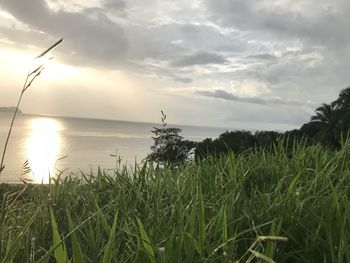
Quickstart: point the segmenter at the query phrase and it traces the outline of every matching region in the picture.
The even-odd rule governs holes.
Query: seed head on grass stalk
[[[30,68],[28,72],[24,83],[17,103],[15,111],[13,115],[12,119],[8,133],[2,154],[0,166],[0,177],[2,172],[5,168],[4,161],[8,144],[9,140],[17,113],[19,108],[20,103],[25,92],[32,84],[37,77],[40,76],[41,72],[45,69],[44,64],[41,64],[33,70]],[[56,42],[43,52],[34,58],[34,60],[44,57],[44,56],[57,46],[62,43],[63,39],[62,37],[61,39]],[[52,57],[48,59],[51,61]]]

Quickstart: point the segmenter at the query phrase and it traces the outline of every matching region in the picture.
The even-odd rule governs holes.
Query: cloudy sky
[[[49,63],[44,73],[23,99],[22,110],[29,113],[35,113],[155,122],[160,119],[160,109],[164,110],[168,115],[169,122],[176,123],[254,129],[288,129],[298,127],[309,120],[315,108],[323,102],[331,102],[336,98],[340,90],[350,85],[350,33],[350,2],[346,0],[179,0],[76,0],[72,1],[64,0],[0,0],[0,76],[1,84],[0,105],[9,106],[15,104],[24,77],[33,57],[63,36],[65,41],[53,52],[55,60]]]

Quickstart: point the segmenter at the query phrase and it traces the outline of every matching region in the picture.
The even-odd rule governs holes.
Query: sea
[[[19,114],[16,118],[8,145],[5,158],[5,168],[0,177],[0,182],[17,183],[24,181],[35,183],[48,183],[49,178],[55,178],[59,173],[63,177],[69,175],[77,175],[95,173],[99,167],[103,170],[111,170],[125,166],[131,168],[136,164],[140,164],[150,151],[150,147],[153,143],[151,130],[155,127],[161,127],[162,124],[124,121],[40,115]],[[169,127],[177,127],[182,129],[181,136],[192,141],[200,141],[206,138],[215,138],[227,130],[225,128],[203,127],[179,125],[169,125]],[[2,154],[12,117],[12,113],[0,113],[0,153]]]

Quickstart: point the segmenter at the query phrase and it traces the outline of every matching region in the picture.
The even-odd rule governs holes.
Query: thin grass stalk
[[[0,169],[0,176],[5,167],[4,165],[4,161],[10,136],[11,135],[14,123],[19,107],[21,101],[29,78],[29,72],[28,72],[21,92],[16,107],[15,111],[13,115],[9,130],[7,136],[4,147],[1,160]]]
[[[2,154],[0,166],[0,178],[2,173],[2,172],[5,168],[4,161],[10,136],[11,135],[14,124],[14,122],[18,112],[19,106],[21,102],[23,95],[28,88],[30,87],[33,82],[41,73],[44,68],[43,65],[38,66],[35,70],[31,72],[31,70],[29,69],[18,100],[15,111],[13,115],[8,133],[6,139],[4,147]],[[38,56],[33,59],[37,59],[40,58],[44,56],[63,41],[63,38],[62,38],[52,45]],[[28,84],[29,79],[32,74],[36,74],[32,78]]]

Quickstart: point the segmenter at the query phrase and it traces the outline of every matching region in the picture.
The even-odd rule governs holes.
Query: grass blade
[[[272,263],[276,263],[275,261],[268,257],[264,255],[257,251],[251,249],[249,250],[256,258],[264,260],[265,262]]]
[[[66,211],[68,222],[69,231],[72,232],[71,237],[72,246],[73,254],[73,262],[76,263],[84,263],[84,259],[83,255],[78,239],[77,235],[75,231],[73,231],[74,229],[73,221],[72,220],[71,215],[68,209]]]
[[[16,253],[18,246],[20,246],[20,243],[24,235],[29,229],[38,215],[40,211],[40,208],[38,208],[27,223],[26,224],[23,229],[12,244],[10,250],[9,248],[5,256],[2,260],[1,262],[4,263],[6,263],[14,257]]]
[[[63,38],[62,38],[59,40],[43,52],[39,55],[35,58],[37,59],[40,58],[44,56],[58,45],[62,42],[63,42]]]
[[[197,199],[199,207],[199,247],[201,256],[204,256],[204,250],[206,238],[205,223],[205,214],[203,198],[202,193],[201,186],[199,186],[197,192]]]
[[[102,261],[103,263],[107,263],[111,262],[112,254],[113,247],[114,243],[116,228],[117,224],[118,212],[116,212],[113,223],[111,231],[110,230],[109,240],[105,248],[104,253],[103,259]]]
[[[138,227],[139,225],[139,230],[141,237],[144,248],[152,263],[155,263],[155,256],[154,251],[151,244],[150,240],[148,236],[140,219],[138,218],[137,217]]]
[[[65,250],[64,249],[59,233],[58,226],[56,221],[51,207],[50,208],[51,222],[53,234],[53,240],[54,246],[58,245],[54,251],[54,255],[57,263],[68,263],[69,261]]]

